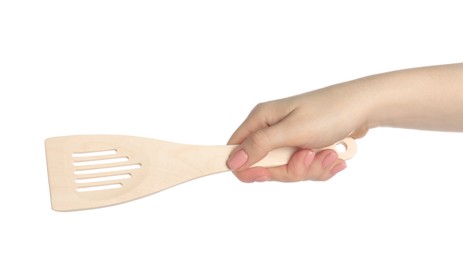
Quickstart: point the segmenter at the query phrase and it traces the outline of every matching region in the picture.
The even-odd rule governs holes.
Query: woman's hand
[[[382,126],[443,131],[463,131],[463,63],[451,64],[402,70],[374,75],[324,88],[296,96],[257,105],[229,140],[229,144],[239,144],[226,163],[239,179],[246,182],[273,180],[280,181],[326,180],[346,167],[345,162],[337,158],[337,154],[329,149],[316,154],[310,149],[318,149],[331,145],[348,136],[356,138],[363,136],[371,127]],[[256,167],[248,168],[264,157],[271,150],[284,146],[297,147],[301,150],[294,153],[287,165],[271,168]]]
[[[363,136],[367,130],[365,123],[365,112],[368,102],[362,101],[364,95],[346,85],[341,84],[300,95],[259,104],[253,109],[247,118],[231,137],[228,144],[240,144],[232,153],[227,163],[230,168],[240,180],[244,182],[265,181],[272,180],[276,181],[289,182],[307,180],[327,180],[346,167],[345,162],[339,158],[334,150],[326,150],[315,153],[310,149],[318,149],[331,145],[348,136],[359,137]],[[287,165],[269,168],[259,167],[248,168],[266,156],[269,151],[280,147],[297,147],[301,149],[294,153]]]

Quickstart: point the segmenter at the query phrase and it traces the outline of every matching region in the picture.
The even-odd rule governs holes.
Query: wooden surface
[[[235,146],[230,145],[214,146],[208,146],[181,144],[134,136],[106,135],[82,135],[74,136],[53,137],[46,140],[46,152],[51,200],[53,209],[59,211],[69,211],[102,207],[126,202],[152,194],[193,179],[221,172],[229,171],[226,161]],[[268,167],[286,164],[296,148],[281,148],[271,152],[263,159],[254,165]],[[324,148],[336,150],[341,158],[346,160],[351,158],[356,152],[355,140],[347,138],[332,146]],[[343,145],[346,151],[338,151],[336,145]]]

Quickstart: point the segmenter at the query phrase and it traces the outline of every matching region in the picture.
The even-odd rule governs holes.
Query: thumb
[[[260,129],[250,135],[237,147],[234,150],[227,161],[227,166],[233,171],[239,171],[250,167],[262,159],[271,151],[277,148],[285,146],[293,146],[296,144],[290,144],[283,134],[284,132],[280,123],[269,127]]]

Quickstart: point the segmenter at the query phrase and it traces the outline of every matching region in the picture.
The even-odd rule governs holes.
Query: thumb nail
[[[232,170],[235,170],[239,168],[244,165],[247,161],[248,157],[247,153],[243,150],[240,150],[234,154],[227,162],[227,166]]]

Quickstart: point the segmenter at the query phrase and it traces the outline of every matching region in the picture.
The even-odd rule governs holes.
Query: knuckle
[[[250,138],[250,144],[252,147],[252,148],[261,152],[267,152],[269,145],[270,141],[271,141],[269,136],[268,136],[267,132],[261,129],[261,130],[256,131]]]
[[[295,172],[288,174],[288,179],[292,182],[298,182],[306,180],[304,174],[294,173]]]
[[[324,171],[326,172],[323,172],[318,176],[317,177],[315,180],[316,181],[326,181],[332,178],[335,174],[333,174],[329,171]]]
[[[252,181],[249,177],[249,176],[242,172],[233,172],[237,179],[242,182],[245,183],[251,183]]]
[[[307,179],[307,174],[303,171],[296,171],[292,170],[294,171],[288,171],[286,176],[288,180],[288,181],[292,182],[296,182],[303,181]]]
[[[258,103],[252,110],[253,113],[259,113],[263,111],[265,111],[265,109],[267,102],[262,102],[264,103]]]
[[[258,117],[266,117],[266,115],[270,112],[268,111],[272,111],[272,107],[271,102],[264,102],[258,104],[251,110],[250,115]]]

